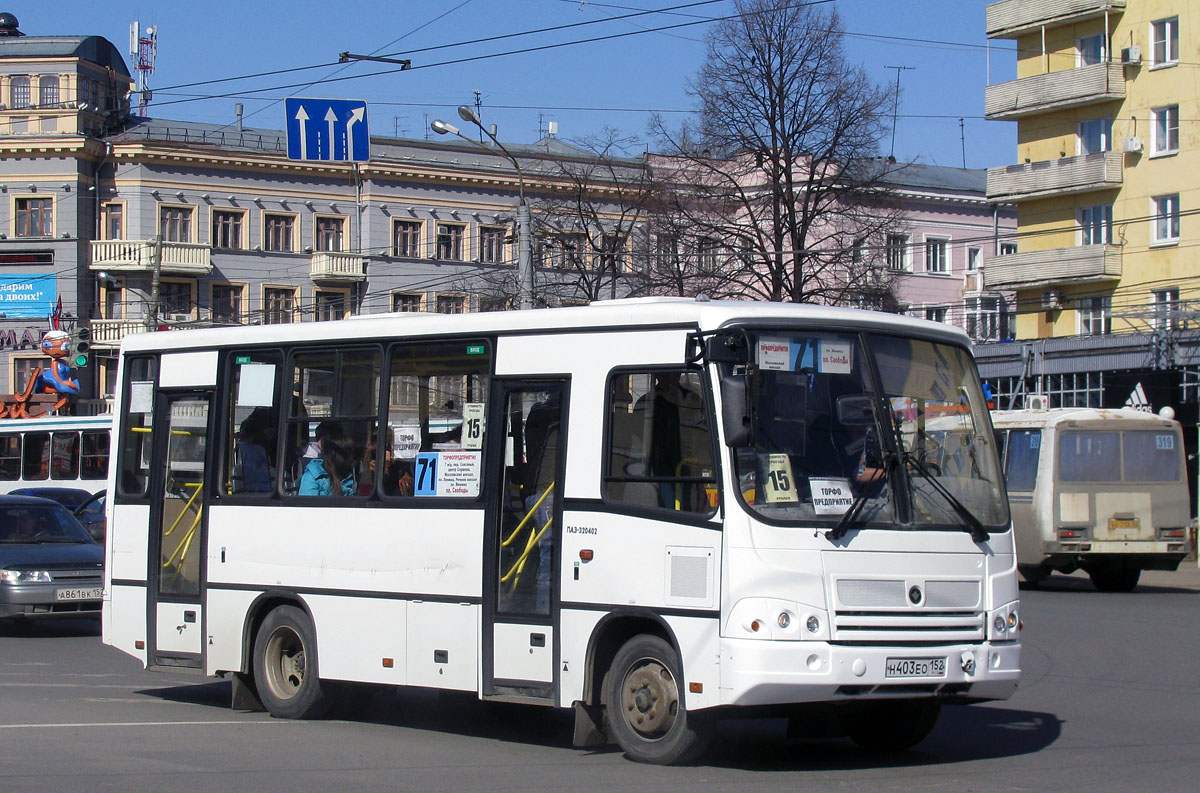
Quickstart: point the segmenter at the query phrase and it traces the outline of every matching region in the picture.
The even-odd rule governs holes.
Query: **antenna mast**
[[[137,73],[137,90],[139,94],[138,109],[138,114],[144,116],[152,96],[149,86],[149,76],[154,70],[154,63],[157,51],[157,26],[148,26],[145,30],[144,34],[140,33],[140,23],[136,21],[130,25],[130,54],[134,59],[134,67]]]

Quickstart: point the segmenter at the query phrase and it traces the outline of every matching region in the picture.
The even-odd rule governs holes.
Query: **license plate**
[[[93,587],[91,588],[65,588],[56,590],[56,600],[61,601],[73,601],[100,600],[102,597],[102,587]]]
[[[886,662],[885,675],[888,678],[937,677],[944,677],[946,673],[946,657],[931,657],[929,658],[888,658]]]
[[[1110,519],[1108,522],[1108,527],[1110,530],[1115,529],[1140,529],[1140,519],[1134,519]]]

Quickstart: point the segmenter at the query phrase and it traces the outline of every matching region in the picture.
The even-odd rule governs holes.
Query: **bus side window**
[[[1006,459],[1006,479],[1008,490],[1016,492],[1029,492],[1034,490],[1038,475],[1041,435],[1041,429],[1021,430],[1013,429],[1009,434]]]
[[[78,431],[53,432],[52,443],[51,478],[57,480],[75,480],[79,478],[79,447],[80,437]]]
[[[14,481],[20,479],[21,457],[21,436],[17,434],[0,435],[0,481]]]
[[[717,505],[717,487],[711,449],[711,423],[703,396],[701,380],[697,372],[665,370],[615,374],[610,378],[607,397],[609,422],[608,452],[604,489],[606,499],[639,506],[711,514]]]
[[[40,432],[38,433],[27,433],[25,437],[23,455],[23,479],[30,481],[46,480],[49,474],[51,455],[51,441],[49,433]]]
[[[157,381],[157,358],[130,358],[126,367],[127,375],[124,392],[125,408],[127,415],[124,428],[125,436],[121,444],[121,458],[118,462],[120,467],[117,485],[120,496],[140,497],[145,495],[148,481],[152,438],[153,407]]]
[[[224,493],[264,497],[273,494],[278,469],[277,462],[280,418],[279,377],[283,362],[282,354],[276,351],[234,352],[230,354],[231,386],[229,397],[229,426],[225,435],[225,463]]]
[[[84,430],[81,437],[80,478],[84,480],[103,480],[107,476],[110,440],[110,434],[108,430],[96,430],[92,431]]]

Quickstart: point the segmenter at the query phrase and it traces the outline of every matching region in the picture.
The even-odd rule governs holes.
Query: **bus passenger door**
[[[555,697],[557,647],[554,620],[559,600],[557,580],[567,414],[566,381],[513,382],[497,381],[495,403],[504,407],[491,434],[493,446],[489,459],[498,464],[500,475],[487,480],[494,483],[485,544],[485,591],[483,640],[484,696],[551,700]]]
[[[182,392],[159,392],[158,416],[166,418],[167,431],[155,433],[151,466],[153,472],[150,520],[148,637],[150,665],[202,668],[203,637],[202,600],[203,560],[206,527],[204,481],[212,390]]]

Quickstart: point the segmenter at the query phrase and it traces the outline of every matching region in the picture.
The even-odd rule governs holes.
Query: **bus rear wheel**
[[[934,727],[940,713],[940,704],[931,700],[898,700],[859,703],[842,714],[841,721],[847,736],[862,748],[873,751],[901,751],[912,747],[927,737]]]
[[[318,675],[317,654],[314,629],[308,615],[300,608],[288,604],[273,609],[265,618],[258,630],[254,646],[254,675],[258,693],[262,703],[274,717],[290,719],[306,719],[320,717],[328,710],[329,701]]]
[[[1135,568],[1113,567],[1089,569],[1089,575],[1096,589],[1102,592],[1130,592],[1135,589],[1140,578],[1140,570]]]
[[[603,694],[610,734],[629,758],[636,761],[662,765],[687,763],[700,755],[711,740],[713,720],[705,714],[686,710],[680,690],[681,668],[677,654],[670,644],[658,636],[638,635],[626,642],[617,653],[604,679]]]

